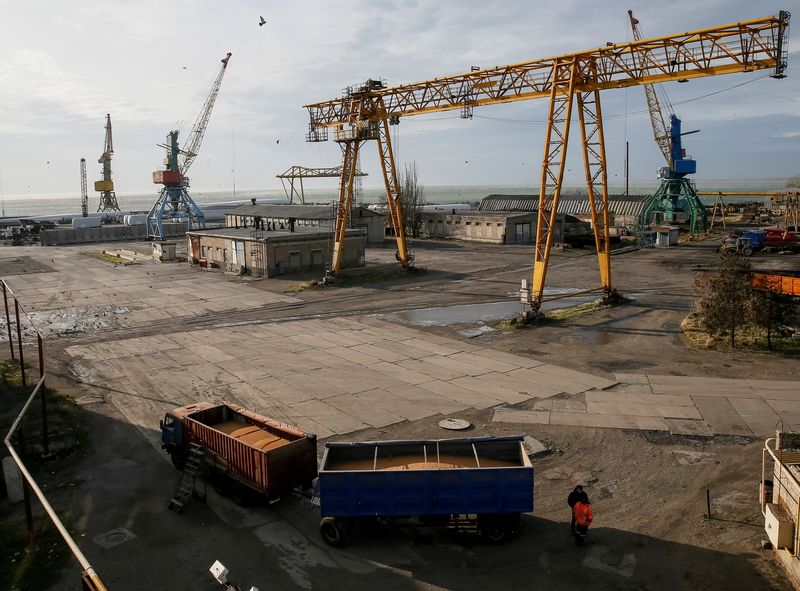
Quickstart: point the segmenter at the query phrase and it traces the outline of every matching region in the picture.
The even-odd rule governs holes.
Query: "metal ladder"
[[[190,443],[189,452],[173,496],[168,505],[168,509],[174,509],[180,514],[185,506],[189,503],[192,498],[196,498],[205,499],[206,494],[205,485],[202,474],[202,463],[204,458],[203,447],[196,443]],[[202,492],[197,489],[197,478],[202,479],[203,487]]]

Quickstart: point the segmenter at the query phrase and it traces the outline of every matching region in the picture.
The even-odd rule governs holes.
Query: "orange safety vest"
[[[573,508],[573,513],[576,524],[587,527],[590,525],[593,519],[593,512],[590,505],[578,501]]]

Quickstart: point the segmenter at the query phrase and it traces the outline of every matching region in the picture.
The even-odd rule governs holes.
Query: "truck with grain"
[[[316,435],[298,428],[227,403],[215,404],[206,401],[170,410],[160,423],[162,447],[171,457],[176,468],[182,469],[192,448],[202,455],[203,466],[218,492],[232,494],[235,501],[243,503],[254,493],[265,496],[269,500],[275,500],[295,487],[310,488],[317,473]]]
[[[447,526],[456,530],[478,533],[490,543],[501,543],[513,537],[521,522],[521,514],[533,511],[534,489],[534,468],[522,444],[523,436],[489,437],[459,439],[352,442],[326,442],[314,498],[321,511],[320,534],[327,544],[338,547],[347,545],[358,525],[376,521],[383,523],[406,522]]]

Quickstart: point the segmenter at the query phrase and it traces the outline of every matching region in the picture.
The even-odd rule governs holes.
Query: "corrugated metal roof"
[[[539,197],[532,195],[496,195],[488,196],[481,201],[479,211],[491,212],[514,211],[534,211],[538,210]],[[609,211],[617,215],[632,216],[640,215],[650,195],[611,195],[609,199]],[[588,197],[584,195],[560,195],[558,212],[576,215],[590,214]]]
[[[259,216],[263,218],[279,218],[283,219],[294,218],[300,220],[330,220],[334,214],[332,206],[328,205],[290,205],[250,204],[237,207],[226,212],[226,215],[251,216]],[[384,214],[361,207],[356,207],[352,215],[354,217],[362,217],[379,216]]]

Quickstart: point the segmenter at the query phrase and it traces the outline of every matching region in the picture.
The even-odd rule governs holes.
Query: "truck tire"
[[[752,248],[751,248],[748,247],[743,249],[742,254],[747,257],[751,256],[753,253]]]
[[[493,545],[498,545],[509,541],[514,535],[519,519],[519,515],[489,515],[479,516],[478,523],[478,527],[481,535],[486,542]]]
[[[173,449],[170,453],[171,460],[174,467],[178,470],[182,471],[185,465],[186,460],[186,456],[181,450],[177,449]]]
[[[252,503],[253,497],[252,491],[245,485],[237,481],[233,481],[230,490],[230,495],[235,504],[241,507],[247,507]]]
[[[349,543],[350,533],[348,525],[340,520],[332,517],[324,517],[320,523],[320,533],[325,543],[333,547],[341,548],[345,547]]]

